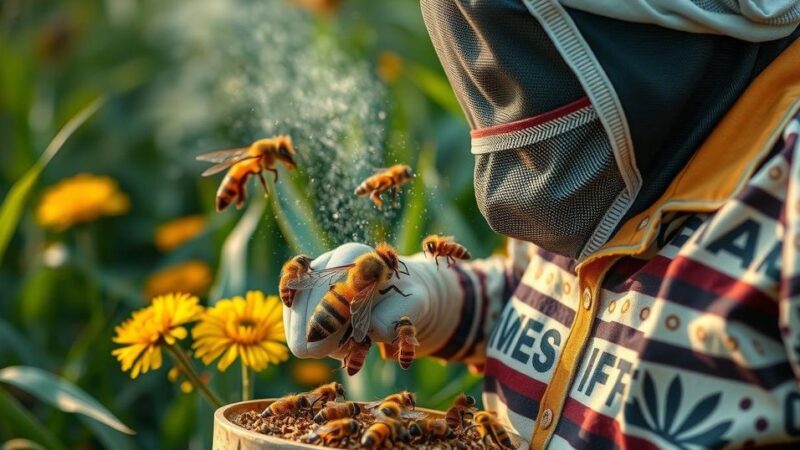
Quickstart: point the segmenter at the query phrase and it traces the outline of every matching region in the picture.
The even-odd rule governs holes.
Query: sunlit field
[[[418,2],[355,0],[186,0],[165,2],[124,0],[10,1],[0,2],[0,371],[0,448],[95,449],[210,449],[214,409],[247,398],[269,398],[306,390],[330,381],[342,381],[351,399],[370,401],[403,389],[417,392],[419,406],[443,410],[462,391],[479,397],[481,380],[465,366],[422,358],[405,370],[373,348],[359,374],[347,377],[338,360],[300,360],[291,355],[285,343],[278,284],[282,264],[295,254],[319,255],[347,242],[391,243],[402,256],[420,252],[422,239],[432,233],[454,234],[478,258],[500,250],[502,240],[489,230],[474,202],[468,128],[424,29]],[[246,147],[258,139],[290,135],[297,168],[276,163],[277,174],[264,172],[268,198],[256,176],[250,178],[241,209],[234,204],[217,213],[217,190],[226,172],[200,176],[212,165],[195,157],[215,150]],[[386,192],[382,209],[353,190],[377,169],[406,163],[416,175],[400,189],[396,201]],[[230,321],[248,325],[245,331],[229,334],[219,331]]]

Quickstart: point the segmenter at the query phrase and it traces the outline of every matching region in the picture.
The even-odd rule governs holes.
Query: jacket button
[[[543,413],[541,419],[541,424],[540,424],[543,429],[547,429],[552,423],[553,418],[553,414],[552,409],[548,408],[543,411]]]
[[[590,310],[592,305],[592,296],[590,291],[589,288],[585,288],[582,296],[583,306],[586,310]]]

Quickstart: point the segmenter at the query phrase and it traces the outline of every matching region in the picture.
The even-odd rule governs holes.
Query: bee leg
[[[380,192],[376,190],[377,191],[373,191],[370,195],[370,198],[374,203],[378,209],[381,209],[383,204],[382,200],[380,197]]]
[[[274,182],[278,182],[279,175],[277,169],[273,168],[271,168],[265,169],[274,173]]]
[[[406,297],[410,296],[412,294],[407,294],[401,291],[398,287],[394,285],[391,285],[385,289],[381,290],[379,290],[380,295],[386,294],[389,290],[394,290],[401,295],[401,296]]]
[[[396,186],[391,189],[392,193],[392,202],[393,206],[396,205],[396,202],[399,189]]]
[[[258,175],[259,180],[263,188],[265,193],[265,197],[268,197],[269,195],[269,190],[265,180],[262,173],[259,172]]]
[[[401,271],[399,272],[405,275],[410,275],[410,273],[406,264],[406,263],[401,260],[398,259],[399,264],[403,265],[404,271]]]
[[[435,255],[434,257],[437,268],[438,271],[439,266],[438,259],[439,255]]]

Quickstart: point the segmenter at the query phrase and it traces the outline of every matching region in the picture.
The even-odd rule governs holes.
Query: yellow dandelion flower
[[[282,306],[277,296],[265,297],[263,293],[258,291],[249,291],[245,298],[237,297],[222,300],[204,313],[200,322],[192,329],[192,335],[195,341],[193,345],[196,356],[208,365],[221,356],[217,366],[220,371],[225,371],[239,356],[246,366],[257,371],[265,369],[268,364],[275,364],[288,359],[288,349],[285,344],[286,340],[282,318]]]
[[[298,385],[304,386],[315,387],[326,383],[332,379],[332,371],[329,365],[320,360],[300,360],[293,365],[291,371],[293,379]]]
[[[102,216],[112,216],[124,214],[130,209],[130,202],[128,196],[119,190],[117,182],[110,177],[87,174],[81,174],[62,181],[46,190],[37,208],[37,220],[41,226],[59,231],[66,230],[74,225],[93,221]]]
[[[193,260],[168,267],[149,276],[145,285],[145,292],[148,298],[152,298],[161,295],[167,294],[171,292],[184,292],[199,296],[203,296],[207,293],[213,278],[212,270],[205,262],[197,260]]]
[[[116,335],[112,341],[125,346],[115,349],[112,353],[120,363],[123,371],[131,370],[130,377],[135,379],[139,374],[160,368],[162,364],[161,346],[165,344],[172,345],[176,342],[187,337],[188,333],[183,325],[198,320],[203,312],[203,307],[199,303],[198,298],[187,294],[170,294],[154,298],[151,305],[147,307],[134,312],[131,317],[115,328]]]
[[[389,51],[385,51],[378,54],[377,67],[377,71],[380,78],[387,84],[392,84],[398,80],[402,74],[404,64],[402,58],[396,53]]]
[[[163,252],[171,250],[180,246],[203,232],[206,226],[206,218],[201,215],[192,215],[167,222],[159,226],[155,232],[155,244],[158,249]]]

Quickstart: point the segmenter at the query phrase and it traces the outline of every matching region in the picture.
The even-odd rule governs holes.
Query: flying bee
[[[364,433],[360,442],[363,449],[376,450],[382,448],[386,445],[400,441],[406,443],[410,441],[410,436],[408,432],[400,421],[388,418],[383,418],[372,424]]]
[[[304,436],[303,440],[308,443],[321,443],[326,446],[339,446],[343,441],[348,445],[351,437],[356,437],[361,429],[361,425],[357,420],[350,418],[344,418],[331,421]]]
[[[289,287],[292,281],[300,278],[307,274],[310,269],[311,259],[304,255],[297,255],[285,263],[282,268],[279,283],[279,292],[281,300],[287,307],[291,307],[296,293],[296,290]]]
[[[344,402],[342,403],[328,402],[328,404],[317,412],[313,420],[317,423],[321,423],[334,420],[351,417],[356,417],[361,412],[361,408],[356,402]]]
[[[311,408],[311,404],[306,395],[301,394],[299,395],[291,395],[283,397],[275,401],[265,408],[263,412],[259,415],[264,418],[272,416],[277,416],[294,415],[302,410]]]
[[[414,175],[410,166],[402,164],[397,164],[385,169],[379,169],[379,172],[367,178],[356,188],[354,193],[359,196],[369,194],[370,198],[379,210],[383,204],[381,195],[388,190],[392,190],[392,200],[393,204],[401,186],[411,180]]]
[[[340,346],[343,346],[346,351],[343,361],[342,367],[345,368],[348,375],[353,376],[360,371],[363,366],[371,345],[371,340],[368,336],[360,343],[351,338],[352,332],[352,326],[349,326],[345,334],[340,342]]]
[[[420,419],[410,423],[408,430],[411,437],[418,440],[426,440],[451,439],[455,437],[455,434],[453,430],[444,419]]]
[[[330,382],[315,389],[305,394],[309,398],[313,399],[311,402],[310,407],[321,401],[323,405],[328,402],[336,400],[338,398],[345,398],[345,392],[342,384],[337,382]]]
[[[332,285],[315,308],[308,323],[307,338],[308,342],[317,342],[339,331],[351,320],[353,329],[352,338],[359,343],[363,342],[369,330],[373,303],[378,294],[384,295],[392,289],[404,297],[410,296],[393,284],[384,289],[378,289],[379,285],[390,280],[393,273],[399,279],[401,273],[409,275],[405,262],[400,261],[396,250],[385,242],[376,246],[375,250],[361,255],[351,264],[311,272],[288,285],[292,289],[306,289],[324,282]],[[333,283],[346,274],[346,278],[340,282]],[[401,264],[405,267],[403,273],[398,269]]]
[[[252,143],[249,147],[245,147],[211,152],[197,156],[197,160],[210,162],[216,164],[204,172],[201,176],[210,176],[226,169],[229,170],[219,186],[216,196],[216,211],[223,211],[231,202],[235,201],[238,209],[242,206],[246,197],[246,183],[251,175],[257,176],[265,192],[265,196],[270,193],[262,172],[269,171],[274,173],[274,181],[278,181],[278,171],[273,166],[279,161],[289,170],[293,170],[297,166],[294,159],[295,151],[290,136],[279,135],[272,138],[260,139]]]
[[[416,329],[409,317],[404,316],[398,321],[394,322],[396,334],[392,344],[398,346],[397,355],[399,364],[403,369],[407,369],[412,363],[416,352],[415,347],[420,345],[416,337]]]
[[[476,401],[474,397],[462,393],[462,394],[457,397],[446,413],[446,423],[453,429],[457,429],[465,424],[465,422],[471,420],[475,409]]]
[[[452,236],[430,235],[423,240],[422,247],[423,251],[427,256],[428,252],[434,259],[438,268],[438,257],[445,257],[449,267],[456,262],[455,259],[464,260],[470,259],[471,255],[467,249],[462,245],[454,241]]]
[[[514,449],[518,447],[518,442],[515,441],[505,428],[491,413],[485,411],[481,411],[475,414],[472,427],[476,427],[481,440],[485,447],[489,447],[492,443],[502,449]]]

